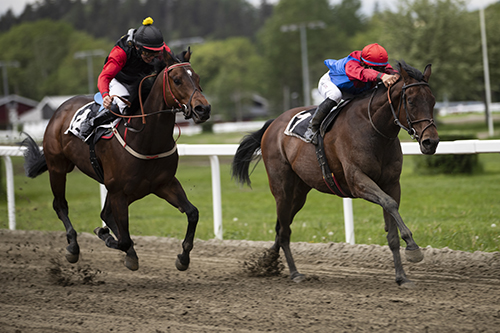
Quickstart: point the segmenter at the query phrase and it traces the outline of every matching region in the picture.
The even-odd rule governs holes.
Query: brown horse
[[[108,228],[96,228],[95,232],[105,243],[108,247],[126,252],[125,266],[133,271],[138,269],[138,259],[129,232],[129,216],[128,207],[131,203],[152,193],[163,199],[187,215],[188,223],[187,232],[182,245],[183,250],[176,260],[176,266],[180,271],[188,268],[190,260],[189,254],[193,247],[193,241],[199,216],[198,210],[188,199],[180,183],[175,176],[178,164],[178,155],[173,137],[176,112],[183,112],[187,118],[192,118],[196,124],[209,120],[211,107],[201,92],[199,77],[194,71],[189,62],[192,53],[188,49],[178,58],[164,50],[163,56],[166,67],[157,75],[150,92],[142,107],[137,109],[127,125],[122,121],[117,128],[117,133],[126,138],[126,146],[117,139],[99,140],[94,148],[103,172],[103,182],[108,192],[101,214],[102,219],[115,235],[116,240],[110,233]],[[54,196],[53,207],[59,218],[65,226],[68,243],[66,257],[69,262],[74,263],[78,261],[80,249],[77,240],[77,235],[68,216],[68,205],[65,198],[66,176],[76,167],[90,177],[99,181],[99,177],[91,165],[88,145],[72,134],[64,134],[77,110],[93,100],[91,96],[76,96],[63,103],[56,111],[49,122],[44,136],[42,153],[31,137],[23,142],[28,148],[25,154],[25,169],[28,176],[33,178],[47,170],[49,171],[51,188]]]
[[[393,255],[396,274],[396,282],[400,285],[410,282],[405,273],[401,262],[398,229],[407,245],[406,250],[407,261],[416,262],[423,260],[423,254],[413,238],[411,232],[404,223],[398,211],[400,200],[400,179],[403,157],[398,135],[400,128],[404,128],[418,140],[422,154],[433,154],[438,146],[439,138],[433,119],[433,110],[435,99],[427,83],[431,74],[431,65],[426,66],[424,74],[401,61],[398,67],[402,78],[388,90],[383,87],[371,91],[371,97],[361,96],[351,101],[339,115],[331,130],[324,135],[325,158],[344,197],[360,198],[382,206],[388,243]],[[284,135],[285,128],[294,115],[307,108],[295,108],[284,113],[274,120],[268,121],[262,129],[244,138],[241,143],[234,158],[232,166],[232,175],[242,184],[250,182],[248,170],[251,160],[255,158],[255,152],[261,149],[272,193],[275,198],[277,210],[276,239],[270,250],[278,253],[283,249],[292,279],[299,282],[305,277],[297,271],[290,249],[291,224],[296,213],[304,206],[308,192],[313,188],[324,193],[333,193],[324,180],[316,157],[315,146],[292,136]],[[399,106],[397,115],[391,103]]]

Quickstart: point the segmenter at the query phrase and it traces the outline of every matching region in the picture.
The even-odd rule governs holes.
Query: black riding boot
[[[86,140],[96,127],[111,122],[118,117],[112,113],[107,109],[103,109],[96,117],[85,122],[81,124],[80,132],[82,136]],[[115,113],[119,113],[119,110],[116,104],[112,104],[111,108]]]
[[[317,144],[317,135],[321,124],[324,119],[329,113],[337,104],[337,102],[329,98],[327,98],[318,106],[310,121],[308,128],[304,135],[305,139],[314,144]]]

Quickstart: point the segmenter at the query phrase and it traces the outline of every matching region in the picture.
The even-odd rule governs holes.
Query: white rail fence
[[[178,151],[180,156],[205,156],[209,157],[211,168],[213,207],[214,230],[215,237],[219,239],[223,239],[221,188],[219,156],[234,156],[238,146],[237,144],[178,144]],[[436,154],[469,154],[492,153],[500,153],[500,140],[459,140],[455,141],[446,141],[439,144]],[[11,156],[23,156],[24,148],[13,146],[0,146],[0,154],[5,162],[6,172],[7,202],[8,208],[9,229],[15,230],[16,226],[15,211],[14,177]],[[343,202],[346,243],[355,244],[354,229],[354,221],[352,205],[352,199],[344,197]],[[403,154],[408,155],[421,155],[418,143],[414,142],[401,142]],[[106,191],[105,187],[101,184],[101,204],[104,202]]]

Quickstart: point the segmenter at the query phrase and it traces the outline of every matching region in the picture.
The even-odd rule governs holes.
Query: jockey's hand
[[[383,84],[387,87],[389,87],[393,84],[397,82],[399,78],[399,74],[389,75],[391,74],[386,74],[382,76],[382,80]]]
[[[106,95],[103,99],[103,104],[101,104],[105,107],[103,108],[109,109],[111,105],[113,100],[110,95]]]

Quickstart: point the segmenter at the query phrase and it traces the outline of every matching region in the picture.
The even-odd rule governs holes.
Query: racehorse
[[[176,112],[183,112],[186,118],[192,118],[196,124],[209,120],[211,107],[201,91],[198,74],[194,72],[189,61],[192,54],[189,49],[177,57],[171,53],[163,51],[165,67],[156,77],[147,98],[135,112],[131,110],[128,123],[122,120],[114,131],[114,135],[118,140],[99,140],[94,147],[103,175],[103,183],[108,191],[101,216],[107,227],[102,228],[98,227],[94,231],[105,243],[108,247],[126,252],[124,265],[131,270],[138,270],[139,263],[129,231],[129,216],[128,207],[131,203],[152,193],[163,199],[187,215],[188,223],[187,232],[182,244],[182,253],[177,256],[176,267],[180,270],[186,270],[189,265],[195,232],[199,217],[198,209],[189,201],[179,181],[175,176],[179,159],[173,134]],[[98,181],[100,177],[91,165],[89,147],[85,142],[71,133],[65,134],[76,111],[93,100],[91,96],[76,96],[63,103],[56,111],[48,123],[44,136],[42,153],[31,137],[22,142],[28,148],[25,154],[25,170],[27,175],[33,178],[48,170],[53,194],[53,208],[65,226],[68,244],[65,258],[71,263],[76,263],[79,258],[80,249],[77,241],[77,234],[68,216],[68,204],[65,198],[66,176],[76,167],[90,177]],[[116,237],[109,233],[108,226]]]
[[[325,157],[342,197],[361,198],[379,205],[383,208],[388,244],[393,256],[397,283],[412,285],[405,273],[401,262],[398,229],[407,245],[405,253],[408,261],[418,263],[424,257],[410,230],[404,223],[398,211],[401,193],[400,184],[403,157],[398,134],[402,127],[418,140],[422,154],[434,154],[440,140],[433,118],[434,97],[428,84],[432,68],[428,64],[423,73],[401,61],[398,65],[400,80],[388,89],[382,86],[349,102],[338,116],[331,129],[324,136]],[[324,193],[332,193],[331,186],[324,179],[315,152],[315,146],[298,138],[283,134],[293,116],[308,108],[302,107],[286,111],[276,119],[268,121],[261,129],[245,137],[239,145],[232,164],[232,176],[240,183],[250,185],[249,166],[252,160],[256,158],[256,152],[260,149],[268,176],[270,188],[276,202],[277,217],[275,242],[270,250],[277,253],[283,248],[292,281],[301,282],[305,276],[297,271],[290,248],[291,224],[295,215],[304,206],[308,192],[313,188]],[[397,113],[392,104],[399,105]]]

